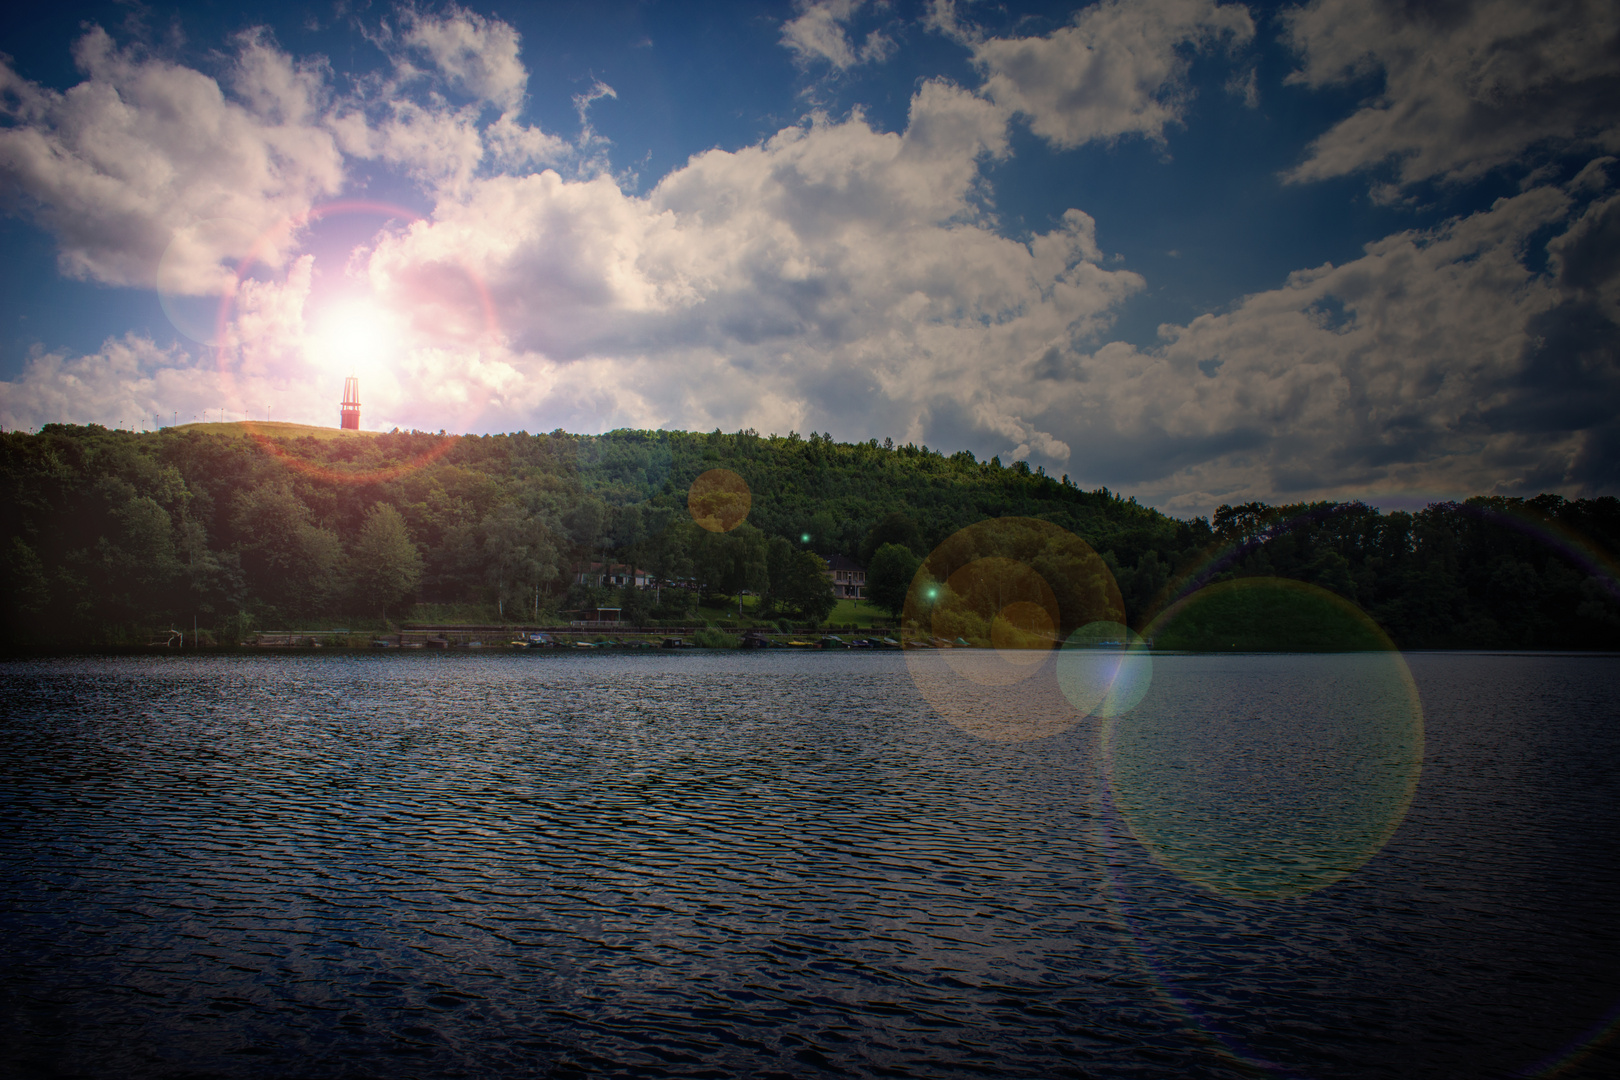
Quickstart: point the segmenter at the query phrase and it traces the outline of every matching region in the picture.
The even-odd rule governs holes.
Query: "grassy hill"
[[[228,435],[250,436],[256,434],[269,438],[286,439],[305,437],[327,440],[359,436],[375,436],[382,433],[371,431],[353,431],[321,426],[271,421],[242,421],[238,422],[200,422],[177,425],[163,430],[178,432],[193,432],[206,435]]]

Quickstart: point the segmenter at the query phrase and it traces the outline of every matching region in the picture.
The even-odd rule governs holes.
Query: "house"
[[[634,585],[638,588],[647,588],[653,584],[653,578],[649,571],[618,563],[608,564],[605,569],[602,562],[594,561],[588,564],[578,563],[573,566],[574,582],[578,584],[601,585],[620,587],[631,583],[633,574]]]
[[[831,578],[835,597],[840,600],[846,599],[859,600],[864,594],[866,571],[861,565],[846,557],[834,554],[828,561],[828,574]]]

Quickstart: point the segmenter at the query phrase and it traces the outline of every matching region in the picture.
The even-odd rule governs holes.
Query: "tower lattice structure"
[[[344,392],[340,415],[340,425],[342,430],[360,430],[360,406],[357,377],[351,376],[345,379]]]

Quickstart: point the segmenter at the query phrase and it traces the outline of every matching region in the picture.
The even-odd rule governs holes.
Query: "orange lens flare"
[[[1086,716],[1067,699],[1057,677],[1057,647],[1064,635],[1085,624],[1124,621],[1123,603],[1116,583],[1103,560],[1080,538],[1049,522],[1019,517],[983,521],[954,534],[931,553],[914,577],[902,616],[908,670],[922,695],[946,721],[977,738],[1001,742],[1043,738],[1062,732]]]
[[[731,531],[743,522],[751,508],[751,493],[745,480],[737,473],[724,469],[711,469],[696,477],[689,490],[688,509],[695,523],[705,530],[718,533]]]

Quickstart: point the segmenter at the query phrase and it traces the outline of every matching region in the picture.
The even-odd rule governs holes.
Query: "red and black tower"
[[[358,377],[346,377],[340,416],[340,425],[343,430],[359,430],[360,424],[360,404],[358,392]]]

